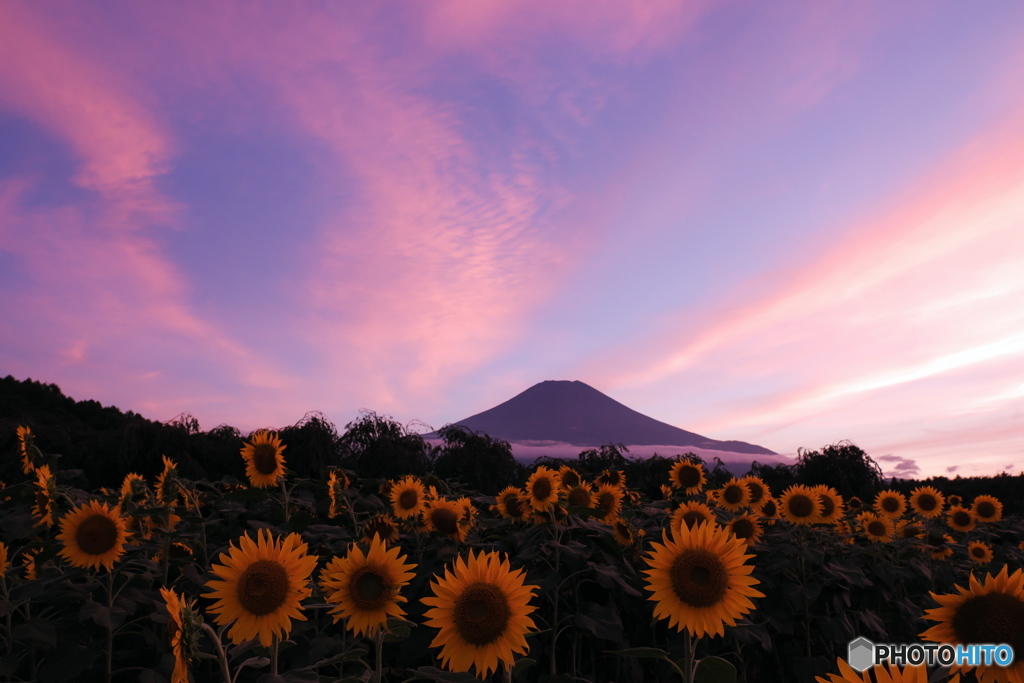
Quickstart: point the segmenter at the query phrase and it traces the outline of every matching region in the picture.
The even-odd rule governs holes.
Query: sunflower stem
[[[693,683],[694,677],[694,660],[695,656],[696,642],[691,636],[689,628],[683,628],[683,636],[684,664],[682,668],[683,678],[684,683]]]
[[[221,669],[222,674],[226,683],[233,683],[228,664],[226,654],[221,641],[220,635],[208,624],[204,621],[202,625],[202,629],[206,630],[216,646],[218,655],[218,659]]]
[[[280,486],[282,493],[282,498],[284,514],[284,520],[286,524],[290,521],[289,502],[289,492],[287,487],[283,478],[280,480]]]
[[[378,627],[375,636],[375,667],[373,677],[374,683],[381,683],[382,677],[382,657],[384,630],[382,627]]]
[[[279,639],[277,635],[274,635],[270,652],[271,675],[278,676],[278,661]]]
[[[114,570],[110,569],[107,575],[108,613],[108,621],[106,649],[106,681],[110,683],[112,676],[112,663],[113,641],[114,630],[113,623],[113,614],[114,592],[113,588],[114,576]]]

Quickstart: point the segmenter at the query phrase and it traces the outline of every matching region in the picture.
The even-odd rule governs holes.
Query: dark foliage
[[[445,443],[436,450],[433,468],[435,475],[443,479],[458,480],[468,487],[487,495],[495,495],[504,487],[523,478],[525,470],[514,458],[510,444],[506,441],[496,439],[484,434],[479,434],[465,427],[457,425],[447,425],[437,431]]]
[[[842,441],[825,447],[820,451],[799,451],[798,461],[795,467],[796,483],[807,485],[824,484],[832,487],[845,498],[857,496],[865,500],[871,500],[885,482],[878,464],[861,449],[849,441]]]
[[[409,474],[422,476],[427,473],[430,463],[430,448],[426,441],[418,434],[409,431],[391,417],[379,416],[374,411],[364,411],[359,419],[346,425],[346,430],[337,443],[342,465],[364,477],[395,478]]]

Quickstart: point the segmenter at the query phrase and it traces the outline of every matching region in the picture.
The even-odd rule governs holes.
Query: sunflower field
[[[18,427],[19,476],[0,491],[0,681],[346,682],[411,681],[678,681],[707,683],[741,681],[1024,681],[1024,523],[992,495],[963,500],[931,486],[846,499],[830,486],[793,484],[778,491],[754,474],[715,482],[705,463],[689,453],[675,457],[656,497],[633,487],[622,469],[586,470],[584,461],[537,464],[527,476],[488,496],[432,474],[382,478],[334,467],[307,478],[288,469],[289,446],[278,433],[259,431],[236,444],[246,478],[188,479],[166,455],[156,478],[127,472],[120,487],[92,489],[83,470],[60,469],[58,457],[40,449],[31,428]],[[848,643],[861,635],[875,642],[1008,643],[1022,657],[1010,668],[978,666],[959,669],[880,667],[859,675],[845,661]]]

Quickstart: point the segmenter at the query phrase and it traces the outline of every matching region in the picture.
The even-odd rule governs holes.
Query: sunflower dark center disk
[[[885,524],[880,521],[876,520],[870,522],[867,527],[869,533],[874,536],[885,536],[887,529]]]
[[[728,587],[728,573],[720,558],[712,552],[702,549],[690,549],[682,551],[673,564],[669,572],[673,590],[680,601],[693,607],[708,607],[718,604],[725,597]]]
[[[788,508],[791,515],[798,518],[810,517],[813,513],[814,509],[813,501],[806,495],[802,494],[792,495],[788,502]]]
[[[746,485],[750,495],[750,503],[753,505],[761,502],[765,495],[766,491],[758,482],[747,482]]]
[[[264,559],[250,564],[238,579],[237,596],[239,603],[247,612],[256,616],[262,616],[274,612],[287,598],[290,584],[287,569],[278,562]]]
[[[534,482],[533,489],[533,497],[538,500],[546,500],[550,495],[552,490],[551,481],[545,477],[540,477]]]
[[[617,486],[621,484],[621,474],[617,471],[611,471],[603,473],[599,478],[599,481],[608,485]]]
[[[861,508],[862,504],[861,500],[857,497],[854,497],[849,500],[849,507],[854,510]]]
[[[908,539],[917,537],[922,531],[921,527],[914,525],[908,525],[902,528],[902,537]]]
[[[968,598],[957,608],[952,620],[952,627],[958,641],[967,644],[1005,643],[1013,647],[1014,652],[1024,652],[1024,602],[1011,595],[1000,592],[993,592],[982,595]]]
[[[768,501],[761,507],[762,514],[768,517],[773,517],[777,514],[777,509],[776,505],[774,501]]]
[[[696,525],[707,521],[707,517],[702,513],[698,511],[691,510],[682,515],[682,519],[686,524],[688,528],[692,528]]]
[[[677,477],[678,483],[684,488],[690,488],[699,485],[700,481],[700,471],[696,467],[687,465],[682,467],[679,471]]]
[[[575,506],[588,507],[590,503],[591,494],[585,488],[578,487],[571,490],[567,497],[567,502],[571,505]]]
[[[517,518],[523,516],[523,506],[518,495],[514,494],[509,494],[504,500],[506,511],[512,517]]]
[[[744,539],[750,538],[754,533],[755,529],[753,523],[748,518],[740,517],[734,523],[732,527],[732,532],[737,538]]]
[[[835,510],[835,503],[833,499],[830,495],[821,495],[820,499],[822,510],[822,514],[825,518],[831,516]]]
[[[386,606],[392,586],[390,578],[382,568],[370,565],[358,569],[350,581],[350,594],[355,605],[362,610],[378,610]]]
[[[75,539],[80,549],[84,552],[91,555],[103,555],[115,547],[117,540],[117,527],[114,521],[104,515],[95,514],[80,522],[75,535]]]
[[[455,512],[446,508],[438,508],[430,511],[430,516],[431,522],[436,530],[440,533],[447,535],[454,535],[458,533],[458,517]]]
[[[971,517],[969,513],[965,511],[958,511],[953,514],[952,519],[955,524],[959,526],[968,526],[971,521]]]
[[[938,501],[933,495],[926,493],[919,495],[917,502],[918,508],[925,512],[930,512],[936,509]]]
[[[971,549],[971,552],[974,557],[981,558],[985,556],[985,551],[983,547],[976,546]]]
[[[615,498],[613,494],[605,492],[598,495],[598,509],[605,515],[611,514],[615,506]]]
[[[996,511],[995,505],[989,501],[981,501],[977,507],[977,513],[980,517],[985,518],[995,517]]]
[[[492,643],[503,634],[511,616],[511,611],[506,597],[499,587],[486,583],[476,583],[467,587],[456,600],[454,608],[454,624],[460,636],[467,642],[476,646],[482,646]]]
[[[562,481],[563,485],[571,488],[576,486],[580,483],[580,479],[577,473],[571,470],[568,470],[562,474]]]
[[[278,469],[277,448],[271,444],[267,443],[261,443],[254,446],[253,459],[253,464],[258,473],[265,475],[273,474]]]
[[[933,532],[929,532],[926,539],[926,544],[935,550],[940,550],[944,548],[946,544],[946,541],[943,535]]]
[[[742,501],[744,490],[738,485],[729,485],[723,491],[723,499],[730,504],[738,504]]]
[[[883,510],[890,513],[894,513],[898,511],[900,506],[899,501],[896,497],[891,496],[884,498],[881,502],[881,506]]]
[[[399,506],[404,510],[411,510],[418,504],[418,496],[415,490],[408,489],[403,491],[402,491],[398,498]]]

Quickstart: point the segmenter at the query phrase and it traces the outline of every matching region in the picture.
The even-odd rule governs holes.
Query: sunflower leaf
[[[702,659],[698,662],[695,670],[694,683],[735,683],[737,679],[737,672],[735,666],[726,660],[714,656],[710,656]]]

